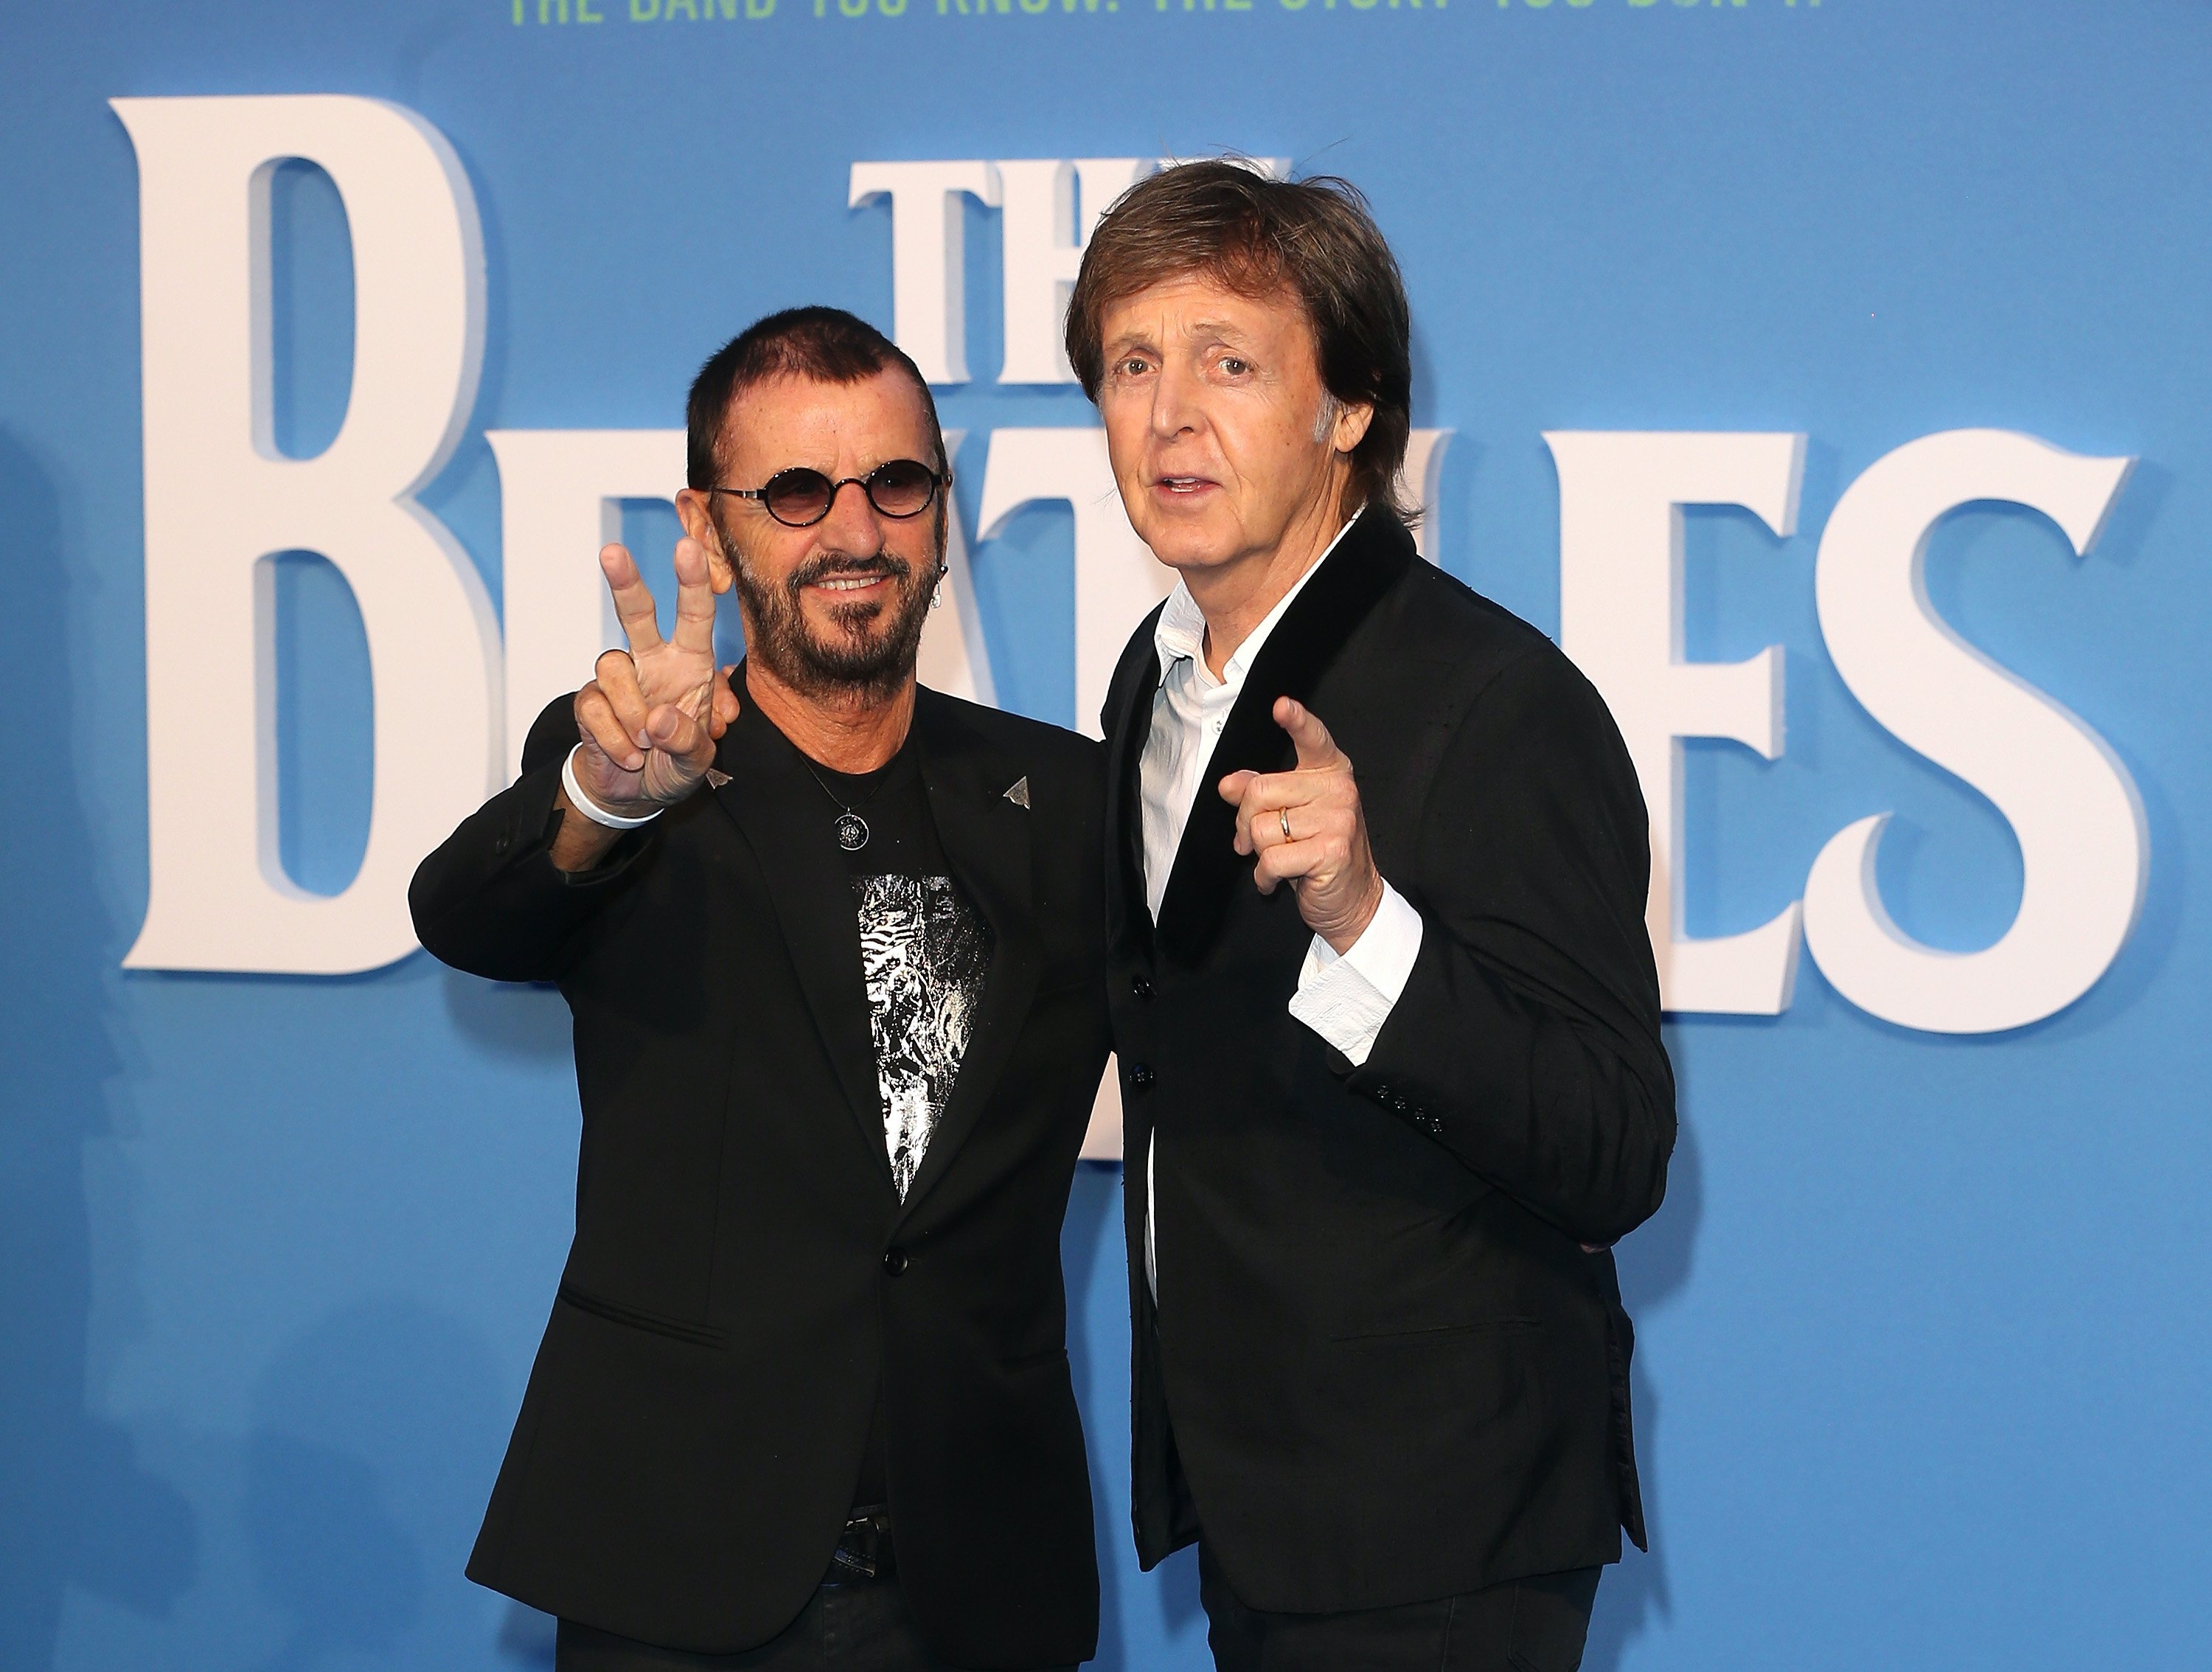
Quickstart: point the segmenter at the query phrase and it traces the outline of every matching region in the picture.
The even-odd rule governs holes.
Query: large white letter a
[[[410,495],[448,459],[472,406],[482,342],[482,255],[473,198],[452,148],[422,119],[394,106],[353,96],[124,99],[112,102],[133,143],[140,168],[150,891],[147,916],[127,967],[335,975],[377,967],[415,948],[404,894],[414,864],[495,784],[497,637],[487,598],[467,556]],[[369,838],[358,874],[341,894],[315,897],[288,881],[278,857],[266,556],[302,548],[327,557],[350,586],[365,628],[374,677],[374,778]],[[341,431],[325,452],[308,460],[282,458],[271,440],[266,371],[269,178],[292,157],[316,162],[338,187],[354,242],[356,310],[352,392]],[[250,727],[256,738],[253,774],[237,769]]]

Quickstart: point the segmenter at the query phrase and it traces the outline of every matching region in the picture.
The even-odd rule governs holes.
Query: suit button
[[[1139,1092],[1148,1091],[1156,1082],[1156,1073],[1148,1065],[1136,1064],[1131,1068],[1129,1076],[1131,1086]]]
[[[512,837],[508,832],[501,832],[494,839],[493,850],[495,855],[505,855],[509,850],[512,844]]]
[[[894,1246],[886,1251],[883,1257],[883,1267],[887,1275],[893,1277],[900,1276],[905,1273],[910,1262],[908,1255],[902,1249]]]
[[[1146,977],[1140,975],[1134,977],[1132,982],[1132,990],[1137,1000],[1148,1001],[1154,996],[1153,984]]]

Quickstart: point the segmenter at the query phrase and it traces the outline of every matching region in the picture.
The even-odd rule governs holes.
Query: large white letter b
[[[486,595],[465,554],[410,495],[449,458],[473,401],[482,338],[482,258],[474,201],[456,156],[436,131],[400,107],[358,97],[118,99],[140,166],[150,894],[146,920],[126,966],[331,975],[375,968],[415,948],[404,894],[414,864],[497,782],[496,634]],[[322,554],[350,585],[365,628],[374,677],[374,786],[367,850],[355,880],[337,896],[315,897],[290,884],[276,855],[273,686],[266,556],[299,548]],[[312,460],[282,458],[272,441],[267,368],[268,197],[270,173],[293,157],[321,166],[342,195],[354,245],[356,311],[351,400],[335,441]],[[258,736],[252,778],[234,769],[249,725]]]

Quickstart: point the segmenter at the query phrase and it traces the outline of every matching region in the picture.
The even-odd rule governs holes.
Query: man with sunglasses
[[[446,962],[495,979],[556,982],[572,1009],[583,1123],[574,1242],[470,1572],[477,1580],[558,1616],[560,1672],[714,1667],[893,1669],[1068,1666],[1094,1652],[1099,1603],[1086,1462],[1065,1347],[1059,1227],[1106,1051],[1100,758],[1087,739],[920,688],[916,650],[944,566],[950,472],[932,397],[911,361],[872,327],[841,311],[805,307],[763,319],[708,360],[690,392],[675,627],[666,640],[630,554],[611,545],[600,556],[628,642],[533,726],[516,783],[467,820],[417,873],[411,901],[422,943]],[[714,666],[714,595],[735,588],[749,654],[735,670]]]

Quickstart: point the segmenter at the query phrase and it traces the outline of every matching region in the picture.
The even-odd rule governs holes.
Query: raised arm
[[[472,815],[418,868],[409,895],[418,939],[442,961],[480,975],[507,980],[556,980],[574,957],[583,929],[652,845],[658,812],[693,793],[712,763],[715,742],[738,711],[726,668],[718,673],[713,660],[714,596],[704,553],[687,537],[676,549],[678,611],[673,636],[662,640],[653,601],[628,550],[614,544],[599,556],[629,647],[602,654],[591,684],[549,706],[531,729],[518,781]]]

